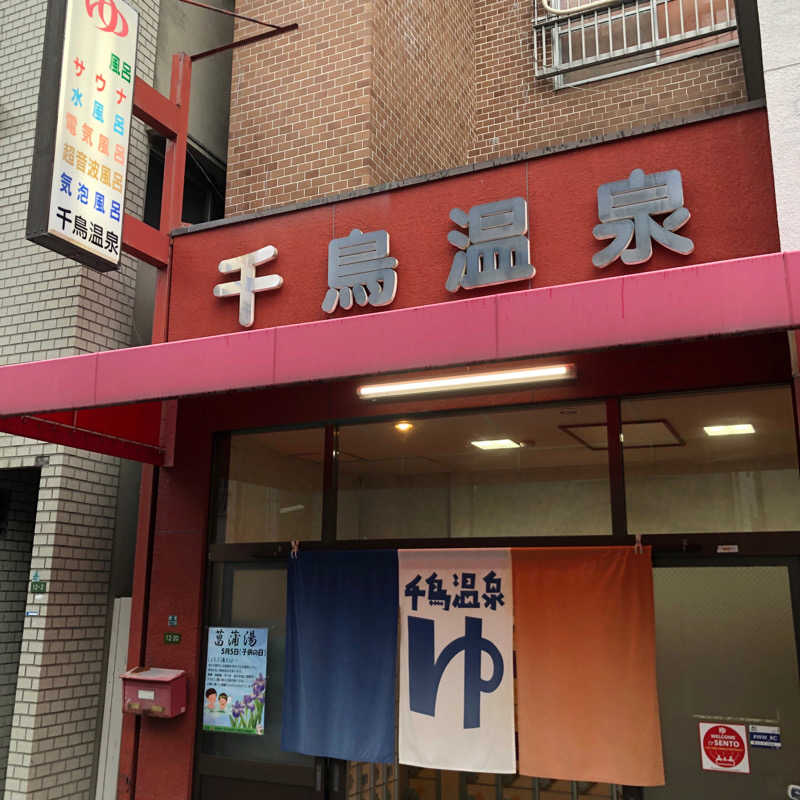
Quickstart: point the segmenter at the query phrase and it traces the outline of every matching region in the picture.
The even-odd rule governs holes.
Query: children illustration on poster
[[[203,730],[243,734],[264,735],[266,681],[267,629],[217,627],[209,630],[203,714]]]

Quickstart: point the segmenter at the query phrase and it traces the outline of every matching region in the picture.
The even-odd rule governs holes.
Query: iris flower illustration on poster
[[[268,629],[249,628],[215,627],[209,629],[208,646],[203,703],[203,730],[221,732],[258,735],[263,735],[265,718],[266,666]]]

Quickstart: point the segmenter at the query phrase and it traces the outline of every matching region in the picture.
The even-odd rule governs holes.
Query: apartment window
[[[586,0],[537,0],[534,24],[534,38],[537,76],[554,76],[556,88],[574,85],[627,73],[737,45],[734,0],[612,0],[599,6]]]

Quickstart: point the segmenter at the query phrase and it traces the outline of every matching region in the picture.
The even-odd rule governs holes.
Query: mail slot
[[[134,667],[120,676],[123,682],[123,712],[139,714],[155,717],[172,718],[185,712],[187,704],[187,678],[184,670],[175,669]]]

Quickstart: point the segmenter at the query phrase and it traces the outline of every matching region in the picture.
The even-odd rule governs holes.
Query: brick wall
[[[238,0],[235,7],[240,13],[277,24],[299,23],[300,30],[235,50],[233,59],[226,204],[226,215],[248,212],[321,194],[332,194],[369,183],[370,64],[372,49],[371,0],[293,0],[277,5],[260,0]],[[263,27],[237,19],[235,37],[240,38],[263,32]]]
[[[19,469],[15,470],[0,470],[0,492],[9,492],[8,518],[4,530],[0,531],[0,797],[4,789],[21,646],[34,527],[39,479],[39,471],[35,469]]]
[[[514,0],[317,0],[303,4],[295,0],[278,9],[264,0],[236,0],[237,11],[276,23],[299,22],[301,31],[244,48],[234,55],[226,212],[228,216],[433,172],[449,167],[630,130],[640,126],[732,105],[747,100],[738,48],[732,48],[593,83],[556,90],[551,79],[534,78],[531,3]],[[258,33],[257,25],[237,23],[237,37]]]
[[[552,78],[534,78],[531,5],[510,0],[475,0],[476,106],[476,124],[474,142],[468,159],[473,162],[565,143],[570,143],[707,110],[733,105],[747,100],[739,50],[733,48],[579,86],[555,90]]]
[[[279,24],[299,23],[299,31],[234,51],[226,210],[228,216],[437,170],[466,161],[471,143],[473,110],[469,101],[473,71],[471,46],[472,0],[443,0],[421,3],[410,0],[317,0],[305,3],[295,0],[276,9],[260,0],[239,0],[236,11]],[[236,38],[261,32],[253,23],[237,21]]]
[[[36,456],[49,456],[49,463],[42,468],[30,567],[49,583],[45,600],[36,606],[29,594],[27,608],[39,610],[40,616],[25,618],[4,793],[4,800],[86,799],[90,798],[98,709],[104,686],[102,672],[110,556],[119,468],[118,460],[0,434],[0,470],[32,467]],[[0,217],[0,365],[127,346],[130,341],[137,264],[125,255],[119,272],[99,275],[24,239],[46,0],[4,0],[0,5],[0,73],[3,89],[3,114],[0,120],[0,168],[4,193]],[[149,150],[143,125],[134,120],[131,134],[126,203],[132,214],[142,213]],[[159,0],[131,0],[141,10],[137,74],[152,83],[155,58]]]
[[[369,185],[385,183],[400,178],[429,173],[467,162],[471,146],[474,121],[474,63],[472,46],[473,0],[375,0],[373,35],[374,43],[372,91],[371,147],[372,169]]]
[[[98,712],[102,696],[108,576],[115,516],[118,462],[111,458],[58,448],[42,471],[30,569],[47,581],[47,592],[38,604],[34,595],[28,595],[28,609],[39,611],[39,616],[26,618],[21,651],[5,796],[6,800],[69,798],[89,799],[91,786]]]

